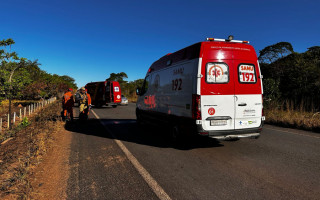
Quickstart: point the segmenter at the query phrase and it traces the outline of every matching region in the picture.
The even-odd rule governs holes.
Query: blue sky
[[[21,56],[32,60],[38,59],[42,69],[52,74],[67,75],[74,77],[78,86],[82,86],[91,81],[102,81],[109,77],[109,73],[127,72],[129,81],[144,77],[149,66],[157,59],[168,53],[173,52],[209,37],[224,38],[232,34],[237,40],[249,40],[257,52],[267,46],[282,41],[290,42],[296,52],[305,52],[308,47],[320,45],[320,1],[314,0],[294,1],[296,0],[240,1],[234,1],[180,0],[124,0],[111,1],[105,0],[52,0],[48,1],[40,0],[0,0],[1,6],[1,12],[0,39],[13,38],[16,43],[12,48]]]

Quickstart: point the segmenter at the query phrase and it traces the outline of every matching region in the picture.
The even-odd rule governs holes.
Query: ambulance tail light
[[[261,95],[262,97],[262,121],[265,121],[264,111],[263,100],[263,95]]]
[[[263,95],[261,95],[262,99],[261,104],[262,102],[262,116],[264,116],[264,112],[263,101]]]
[[[194,94],[192,96],[192,118],[196,120],[201,120],[201,108],[200,95]]]

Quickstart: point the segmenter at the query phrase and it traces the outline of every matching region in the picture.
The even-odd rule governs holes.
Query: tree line
[[[1,59],[0,67],[0,102],[5,99],[11,98],[14,99],[32,99],[49,98],[53,96],[56,96],[69,88],[77,89],[77,86],[74,79],[66,75],[62,76],[55,74],[50,74],[43,70],[41,70],[39,66],[42,65],[36,60],[32,61],[27,59],[28,58],[19,57],[16,52],[12,51],[12,46],[16,43],[11,39],[4,39],[0,41],[0,61]]]
[[[294,52],[292,45],[287,42],[280,42],[266,47],[260,51],[259,60],[263,76],[264,96],[266,105],[276,105],[285,102],[289,103],[296,109],[302,106],[306,111],[319,110],[320,108],[319,100],[320,102],[320,46],[309,47],[307,51],[302,53]]]

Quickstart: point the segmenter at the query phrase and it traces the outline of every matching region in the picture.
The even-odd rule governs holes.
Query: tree
[[[67,87],[70,88],[76,89],[77,87],[77,85],[75,83],[75,79],[69,76],[65,75],[64,75],[60,77],[63,83],[64,83],[69,86]]]
[[[318,54],[320,53],[320,46],[312,46],[314,47],[309,47],[308,50],[308,52]]]
[[[267,85],[273,87],[267,88],[266,89],[267,93],[266,97],[269,99],[274,99],[282,92],[280,91],[279,93],[279,88],[275,87],[276,85],[281,86],[281,82],[285,81],[287,77],[284,77],[286,68],[283,64],[283,60],[289,60],[288,57],[291,56],[291,57],[295,54],[293,50],[293,48],[291,44],[287,42],[280,42],[266,47],[260,51],[259,60],[262,73],[264,74]],[[266,79],[273,79],[273,81],[269,80]],[[284,80],[281,79],[284,78]],[[269,97],[267,96],[270,95]]]
[[[265,63],[269,64],[274,62],[279,59],[287,56],[294,52],[293,49],[292,45],[288,42],[280,42],[266,47],[260,51],[258,52],[260,53],[259,58],[258,57],[260,63]]]
[[[13,95],[12,91],[16,88],[12,85],[13,79],[13,77],[14,73],[17,69],[25,66],[27,59],[23,58],[19,58],[16,52],[12,52],[11,50],[11,46],[15,43],[13,39],[9,38],[10,39],[5,39],[0,41],[0,47],[2,47],[1,52],[0,50],[1,65],[4,69],[8,70],[9,73],[4,74],[8,76],[8,77],[7,81],[4,81],[4,91],[6,96],[9,100],[9,119],[12,119],[11,118],[11,102]],[[9,120],[9,129],[11,129],[11,121]],[[8,51],[7,47],[8,48],[10,49]]]
[[[129,77],[127,75],[125,72],[122,72],[118,73],[111,73],[109,78],[106,80],[111,81],[116,81],[120,83],[120,84],[128,81],[123,80]]]
[[[16,52],[11,52],[11,47],[14,43],[13,39],[0,40],[0,57],[1,61],[0,70],[0,103],[3,98],[9,99],[9,100],[13,98],[18,99],[34,99],[47,98],[58,95],[63,92],[69,88],[77,89],[77,84],[76,86],[75,81],[72,77],[64,75],[65,76],[60,76],[56,74],[50,74],[42,70],[38,67],[41,65],[38,61],[39,60],[31,61],[24,58],[19,58]]]
[[[136,79],[138,80],[131,81],[127,83],[125,83],[122,87],[122,92],[125,96],[133,98],[136,98],[136,90],[137,88],[141,88],[144,81],[144,79]]]
[[[267,100],[288,100],[293,103],[295,107],[301,106],[307,110],[320,109],[319,105],[314,103],[320,101],[320,46],[309,47],[305,53],[299,53],[293,52],[286,56],[278,58],[270,63],[261,63],[261,70],[264,77],[264,95]],[[313,102],[316,107],[312,106]]]

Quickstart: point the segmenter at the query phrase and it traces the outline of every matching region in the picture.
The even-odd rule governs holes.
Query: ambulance
[[[87,83],[85,87],[90,95],[91,96],[92,104],[96,107],[101,107],[104,105],[109,106],[113,106],[111,107],[116,108],[121,102],[121,91],[119,82],[115,81],[101,81],[99,82],[95,82]]]
[[[263,115],[263,98],[262,77],[256,53],[253,47],[246,41],[234,40],[232,35],[227,39],[223,39],[209,38],[205,41],[197,43],[182,49],[174,53],[165,55],[151,65],[147,73],[142,87],[137,89],[138,99],[136,105],[136,115],[138,123],[150,122],[162,125],[163,124],[170,127],[173,137],[183,137],[188,132],[190,132],[220,140],[225,140],[243,138],[259,138],[265,117]]]

